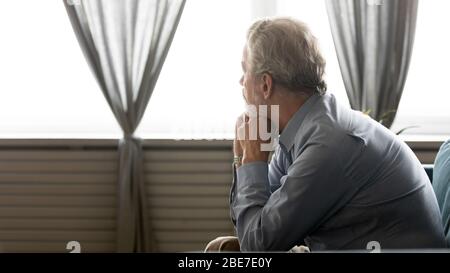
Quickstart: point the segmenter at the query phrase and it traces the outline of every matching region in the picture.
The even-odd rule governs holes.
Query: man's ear
[[[262,87],[264,99],[268,99],[272,96],[273,92],[273,80],[272,76],[268,73],[263,73],[262,75],[262,79],[263,89]]]

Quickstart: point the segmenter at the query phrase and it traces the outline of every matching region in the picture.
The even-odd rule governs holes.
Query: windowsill
[[[81,147],[100,147],[117,146],[119,139],[117,135],[87,135],[71,137],[67,137],[54,135],[52,136],[34,136],[11,138],[0,138],[0,148],[23,147],[63,147]],[[148,138],[143,138],[143,145],[146,147],[157,147],[161,146],[165,147],[169,146],[178,147],[202,147],[207,146],[216,147],[218,146],[223,147],[232,147],[232,139],[230,138],[204,139],[206,138],[190,139]],[[450,139],[450,136],[446,135],[405,135],[407,134],[398,136],[403,140],[413,149],[426,150],[437,150],[446,140]]]
[[[403,134],[399,135],[400,138],[401,139],[406,142],[438,142],[442,143],[450,139],[450,135],[416,135]]]
[[[6,148],[8,149],[34,147],[53,148],[67,147],[72,148],[78,148],[82,147],[86,148],[95,147],[117,147],[120,139],[118,138],[13,138],[0,138],[0,148]],[[203,139],[178,140],[174,139],[143,139],[143,146],[147,148],[170,147],[177,148],[190,147],[219,147],[231,149],[233,143],[231,139],[216,140],[210,139],[209,140]]]

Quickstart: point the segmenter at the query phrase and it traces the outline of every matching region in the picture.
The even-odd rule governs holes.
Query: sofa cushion
[[[449,140],[443,144],[440,149],[435,160],[434,168],[433,173],[433,186],[438,202],[441,211],[445,234],[446,234],[447,245],[450,246],[450,185],[450,140]]]

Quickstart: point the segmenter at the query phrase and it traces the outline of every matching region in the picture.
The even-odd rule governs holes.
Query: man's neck
[[[312,95],[298,95],[300,96],[295,96],[294,98],[287,100],[283,100],[279,107],[279,122],[280,134],[283,130],[287,125],[290,120],[295,114],[305,103],[311,96]]]

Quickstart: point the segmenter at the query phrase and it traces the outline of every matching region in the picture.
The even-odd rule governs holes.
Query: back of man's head
[[[247,48],[250,71],[256,75],[269,72],[272,76],[275,84],[279,84],[292,91],[301,90],[313,90],[321,94],[325,93],[327,88],[324,80],[325,62],[320,52],[316,38],[312,34],[306,24],[291,18],[282,17],[278,18],[271,18],[258,20],[252,24],[247,33]]]

